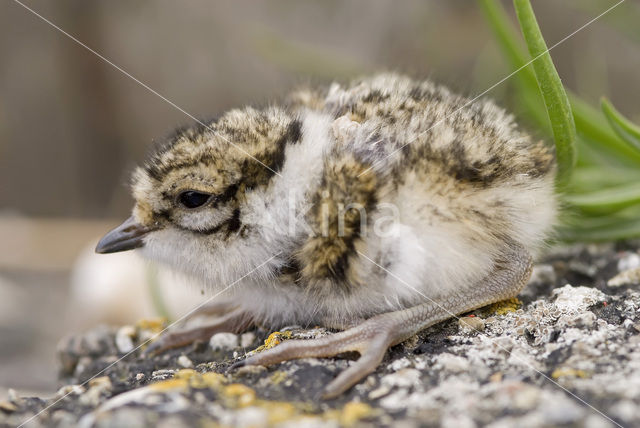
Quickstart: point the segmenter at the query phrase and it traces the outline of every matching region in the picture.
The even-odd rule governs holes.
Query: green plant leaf
[[[601,189],[615,187],[632,182],[640,182],[640,169],[626,168],[618,167],[614,168],[597,165],[591,165],[589,166],[581,166],[575,170],[570,184],[567,190],[568,194],[588,193],[597,189]]]
[[[575,147],[576,129],[570,103],[561,81],[550,56],[545,42],[541,33],[529,0],[514,0],[515,10],[526,42],[533,61],[532,63],[535,74],[548,114],[556,146],[556,154],[558,166],[557,182],[561,185],[566,185],[570,178],[577,159]]]
[[[609,100],[603,97],[601,100],[601,105],[602,111],[616,133],[624,140],[637,150],[640,150],[640,127],[629,120],[616,110]]]
[[[566,242],[598,242],[611,241],[636,238],[640,237],[640,217],[625,219],[607,217],[605,222],[601,222],[596,225],[582,225],[564,226],[559,229],[557,233],[559,239]]]
[[[632,165],[637,166],[640,162],[640,152],[632,147],[617,135],[611,128],[605,117],[595,108],[575,95],[571,95],[571,103],[578,133],[588,145],[602,152],[610,155],[610,159],[615,159],[620,164]]]
[[[614,213],[630,206],[640,203],[640,182],[633,182],[614,187],[598,190],[582,194],[571,194],[565,195],[565,201],[586,213],[597,215],[602,215]]]

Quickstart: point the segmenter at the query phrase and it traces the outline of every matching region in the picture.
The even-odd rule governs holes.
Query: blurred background
[[[197,117],[210,117],[240,105],[264,105],[276,101],[294,87],[305,84],[320,84],[382,70],[395,70],[432,79],[473,97],[510,73],[476,3],[465,0],[399,1],[194,1],[64,1],[24,0],[24,4],[175,104],[170,104],[15,2],[7,0],[0,5],[0,399],[10,387],[22,393],[50,393],[57,388],[55,348],[60,337],[86,330],[101,322],[120,324],[155,315],[148,287],[149,277],[159,278],[170,314],[176,316],[203,297],[198,286],[187,287],[165,271],[158,274],[132,255],[92,256],[92,249],[99,236],[128,216],[132,201],[126,184],[134,165],[142,160],[152,141],[179,125],[193,122],[177,106]],[[621,112],[636,122],[640,121],[640,28],[640,3],[630,0],[551,51],[564,85],[595,105],[606,94]],[[532,1],[545,38],[550,46],[616,3],[608,0]],[[515,113],[526,127],[528,120],[511,95],[511,83],[507,81],[486,94]],[[509,1],[504,4],[513,15]]]

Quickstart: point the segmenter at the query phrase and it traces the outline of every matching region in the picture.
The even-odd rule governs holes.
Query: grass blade
[[[611,126],[618,135],[636,149],[640,151],[640,127],[629,120],[616,110],[609,100],[603,97],[601,101],[601,107],[604,114]]]
[[[580,194],[573,194],[565,195],[565,201],[570,204],[578,208],[585,213],[593,215],[601,215],[610,214],[631,206],[640,203],[640,182],[634,182],[618,186],[599,190],[588,193]]]
[[[631,147],[612,130],[607,121],[599,111],[575,95],[571,95],[571,103],[578,132],[589,145],[598,150],[606,152],[617,158],[620,163],[637,166],[640,162],[640,152]]]
[[[636,168],[608,167],[604,167],[600,165],[592,165],[590,166],[581,166],[575,170],[570,184],[566,191],[572,193],[588,193],[597,189],[601,189],[615,187],[632,182],[640,182],[640,169]]]
[[[607,218],[606,221],[592,227],[584,226],[571,226],[563,227],[558,230],[558,238],[563,241],[568,242],[598,242],[611,241],[636,238],[640,237],[640,217],[627,219],[611,218]]]
[[[558,167],[557,183],[564,186],[569,180],[577,159],[575,147],[576,133],[576,128],[569,100],[558,74],[554,66],[536,20],[532,7],[528,0],[514,0],[515,10],[530,54],[533,60],[533,68],[549,117],[556,146],[556,152]]]

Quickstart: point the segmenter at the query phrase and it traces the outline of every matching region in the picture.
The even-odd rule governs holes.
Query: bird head
[[[212,264],[214,259],[220,261],[229,240],[240,238],[244,232],[243,213],[248,196],[253,192],[264,192],[283,166],[286,143],[295,142],[300,138],[300,122],[284,111],[276,108],[261,110],[247,108],[228,112],[218,120],[176,130],[143,165],[135,170],[132,181],[132,193],[135,200],[132,216],[101,239],[96,248],[97,253],[109,253],[141,248],[148,257],[180,267],[197,266],[185,269],[206,276],[208,272],[202,272],[206,263]]]

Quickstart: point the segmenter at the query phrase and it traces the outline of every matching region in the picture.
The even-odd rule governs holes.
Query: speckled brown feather
[[[317,236],[305,242],[296,258],[302,267],[301,281],[318,292],[333,283],[336,291],[342,292],[358,285],[357,269],[353,269],[351,261],[358,258],[355,248],[360,236],[348,225],[340,238],[337,233],[338,206],[365,206],[370,218],[376,201],[385,200],[381,197],[403,182],[409,173],[417,175],[441,200],[430,205],[432,218],[447,222],[463,222],[480,232],[473,239],[507,239],[510,232],[508,211],[511,206],[500,199],[498,188],[502,186],[518,186],[517,176],[540,177],[554,173],[553,150],[542,142],[532,143],[528,136],[517,130],[510,117],[487,101],[473,103],[465,107],[467,100],[429,82],[418,82],[396,75],[384,75],[355,82],[345,89],[334,86],[322,102],[320,91],[296,91],[297,109],[301,106],[330,113],[334,119],[343,117],[360,125],[359,134],[345,141],[326,158],[322,182],[312,197],[315,203],[310,222]],[[498,190],[496,195],[490,194],[482,204],[470,205],[467,197],[484,190]],[[360,216],[357,210],[351,210],[346,218],[358,223],[353,229],[360,229]],[[323,223],[322,214],[329,220]]]

